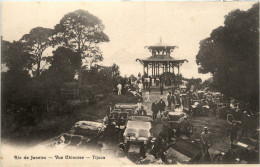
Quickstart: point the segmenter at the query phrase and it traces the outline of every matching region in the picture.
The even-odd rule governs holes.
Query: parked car
[[[131,113],[129,114],[133,114],[136,109],[137,109],[137,105],[133,103],[117,103],[116,105],[115,103],[114,109],[120,109],[122,111],[126,111]]]
[[[201,152],[201,148],[197,145],[187,140],[181,139],[177,139],[177,140],[165,148],[165,153],[166,151],[165,158],[167,162],[167,163],[172,164],[193,164],[197,164],[199,161],[202,155]]]
[[[136,104],[130,103],[118,103],[116,104],[115,104],[114,108],[110,114],[109,119],[109,125],[115,126],[115,128],[121,129],[125,129],[126,124],[127,120],[128,117],[134,114],[134,110],[135,111],[137,107]]]
[[[188,111],[190,116],[199,115],[203,115],[208,116],[209,114],[209,107],[207,103],[203,100],[191,100],[190,104],[189,111]]]
[[[103,133],[106,127],[103,123],[90,121],[80,121],[76,123],[75,124],[70,131],[71,134],[75,134],[85,136],[92,136],[99,135]]]
[[[116,128],[120,129],[124,129],[126,125],[127,119],[130,114],[129,112],[125,111],[123,111],[115,109],[115,110],[112,111],[109,117],[109,125],[111,125],[115,127]]]
[[[123,136],[124,142],[126,145],[126,147],[127,151],[130,147],[130,145],[137,145],[142,146],[146,149],[151,147],[151,143],[153,138],[152,127],[152,118],[149,116],[131,116],[127,122],[125,132],[124,130]]]

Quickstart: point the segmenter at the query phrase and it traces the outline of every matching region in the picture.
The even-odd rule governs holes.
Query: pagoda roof
[[[151,56],[145,59],[136,59],[137,61],[144,62],[186,62],[184,61],[188,62],[187,61],[186,59],[176,59],[168,55],[154,55],[156,56]]]
[[[170,44],[163,43],[161,38],[160,37],[160,42],[153,45],[147,46],[144,48],[153,49],[159,48],[170,49],[174,49],[179,46],[170,45]]]

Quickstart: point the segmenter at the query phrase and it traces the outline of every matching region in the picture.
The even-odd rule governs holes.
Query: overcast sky
[[[171,45],[177,45],[179,48],[172,53],[172,56],[177,59],[187,59],[189,63],[184,63],[180,70],[184,77],[190,78],[192,77],[206,79],[211,76],[209,74],[205,75],[198,73],[198,67],[196,63],[196,55],[199,50],[199,44],[200,40],[207,38],[213,29],[223,25],[225,16],[231,11],[237,9],[246,10],[250,8],[254,2],[105,2],[15,2],[2,2],[2,33],[3,39],[8,41],[19,40],[24,34],[28,33],[32,28],[39,27],[53,28],[66,13],[80,9],[87,10],[94,15],[100,18],[105,26],[104,32],[109,36],[110,42],[101,45],[104,58],[103,65],[110,65],[114,63],[118,64],[122,75],[136,74],[143,71],[142,65],[135,61],[137,57],[142,59],[149,57],[151,53],[143,47],[154,44],[159,42],[162,37],[162,42]],[[51,55],[51,51],[46,51],[44,55]]]

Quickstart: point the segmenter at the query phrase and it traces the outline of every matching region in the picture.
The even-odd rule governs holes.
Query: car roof
[[[128,117],[128,120],[142,122],[152,122],[153,121],[152,117],[147,115],[148,116],[139,116],[136,115]]]
[[[146,122],[134,121],[128,121],[126,126],[127,130],[128,128],[135,129],[151,129],[151,123],[150,122]]]
[[[76,125],[73,126],[78,127],[84,129],[98,130],[98,129],[102,127],[103,124],[99,122],[87,121],[80,121],[74,124]]]

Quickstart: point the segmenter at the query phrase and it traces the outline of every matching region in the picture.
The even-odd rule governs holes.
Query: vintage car
[[[85,136],[92,136],[99,135],[103,133],[106,127],[103,123],[90,121],[80,121],[76,123],[75,124],[70,131],[71,134],[75,134]]]
[[[191,116],[196,115],[204,115],[208,116],[209,114],[210,108],[206,99],[200,99],[199,93],[195,92],[194,93],[184,94],[186,95],[182,96],[183,104],[183,110]]]
[[[89,148],[97,145],[99,139],[103,137],[105,128],[106,128],[103,123],[88,121],[79,121],[74,125],[68,133],[62,133],[62,134],[58,136],[41,143],[40,145],[45,147],[48,148],[52,148],[77,147],[83,147],[85,146]]]
[[[133,115],[137,107],[136,104],[130,103],[119,103],[115,104],[114,108],[110,114],[109,119],[109,125],[112,125],[119,129],[124,129],[127,121],[127,118],[132,115]]]
[[[181,120],[186,116],[187,118],[187,115],[182,111],[184,110],[179,110],[175,111],[170,111],[169,114],[170,122],[169,120],[170,126],[170,130],[171,128],[172,134],[176,133],[175,134],[180,137],[181,136],[185,134],[187,137],[191,135],[193,132],[193,128],[192,124],[188,124],[191,125],[187,128],[186,129],[187,125],[183,122]],[[188,131],[186,130],[189,129]]]
[[[146,148],[151,146],[151,142],[153,138],[152,128],[152,124],[151,123],[152,119],[150,117],[142,116],[134,116],[128,120],[127,123],[126,128],[123,134],[124,144],[125,142],[126,146],[127,150],[130,146],[131,145],[144,145],[145,149]]]
[[[136,109],[137,109],[137,105],[133,103],[117,103],[116,105],[115,103],[114,109],[120,109],[122,111],[126,111],[130,113],[131,114],[133,114]]]
[[[210,110],[209,106],[206,101],[202,100],[191,100],[190,104],[189,111],[188,111],[190,116],[197,115],[203,115],[208,116],[209,114],[209,108]]]
[[[165,158],[167,163],[170,164],[197,164],[199,161],[201,157],[201,148],[197,145],[187,140],[182,139],[178,139],[165,148]]]
[[[125,111],[117,110],[115,110],[110,114],[109,119],[109,125],[111,125],[115,127],[116,128],[120,129],[124,129],[127,121],[128,116],[130,115],[129,112]]]

